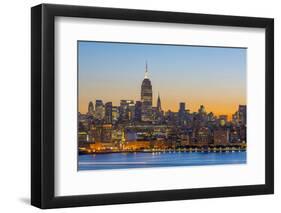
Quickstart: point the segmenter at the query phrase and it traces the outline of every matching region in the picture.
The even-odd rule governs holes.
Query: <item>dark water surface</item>
[[[116,169],[139,168],[164,167],[183,166],[195,166],[210,165],[233,164],[246,164],[246,152],[183,152],[147,153],[142,153],[117,153],[99,154],[79,155],[78,164],[78,170],[99,170]]]

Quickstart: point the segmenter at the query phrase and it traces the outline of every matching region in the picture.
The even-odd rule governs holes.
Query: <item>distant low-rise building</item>
[[[210,137],[209,130],[207,127],[200,127],[196,132],[196,136],[197,144],[200,145],[208,145],[210,141]]]
[[[108,143],[112,141],[112,125],[110,124],[105,124],[101,125],[97,125],[95,126],[91,129],[91,133],[92,141],[98,143],[96,142]]]
[[[227,145],[229,141],[229,131],[226,129],[217,129],[219,130],[214,130],[214,144],[217,145]]]

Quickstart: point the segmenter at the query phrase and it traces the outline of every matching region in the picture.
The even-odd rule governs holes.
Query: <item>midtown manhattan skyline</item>
[[[156,106],[157,98],[159,92],[161,99],[163,111],[178,111],[180,102],[185,102],[190,112],[197,111],[200,105],[204,105],[208,111],[218,115],[225,114],[230,117],[236,110],[239,104],[246,104],[246,49],[242,48],[226,48],[214,47],[162,45],[98,42],[89,42],[79,41],[78,46],[79,92],[78,96],[79,100],[79,112],[86,113],[88,109],[88,103],[99,99],[106,103],[110,101],[115,105],[119,105],[121,99],[139,101],[140,99],[140,89],[146,67],[146,60],[148,65],[149,78],[153,85],[153,106]]]

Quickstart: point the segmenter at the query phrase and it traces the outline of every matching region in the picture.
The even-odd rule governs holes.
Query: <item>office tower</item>
[[[158,92],[157,105],[157,111],[160,112],[162,111],[161,104],[160,96]]]
[[[105,105],[105,122],[109,124],[113,123],[112,122],[112,102],[107,102]]]
[[[120,120],[121,122],[129,120],[128,119],[128,111],[127,107],[128,109],[127,101],[125,100],[121,100],[120,103],[119,111],[120,115]]]
[[[246,125],[246,121],[247,121],[246,117],[247,117],[246,113],[247,109],[246,111],[246,105],[239,105],[238,114],[240,124],[245,125]]]
[[[102,120],[104,118],[105,112],[104,106],[102,100],[96,100],[95,109],[95,118],[99,120]]]
[[[92,101],[90,101],[88,105],[88,115],[93,115],[94,113],[94,106]]]
[[[236,112],[232,115],[232,123],[237,126],[239,123],[239,115],[238,111]]]
[[[128,103],[128,110],[129,116],[128,114],[129,121],[133,121],[135,118],[135,105],[133,101],[132,101]]]
[[[198,113],[202,114],[206,113],[206,111],[204,105],[200,105],[200,108],[198,109]]]
[[[119,107],[115,106],[113,106],[112,109],[112,122],[115,123],[118,121],[119,117]]]
[[[186,118],[186,114],[185,103],[183,102],[181,102],[179,106],[178,118],[181,125],[183,125],[185,122]]]
[[[119,109],[120,117],[120,121],[123,122],[129,121],[132,117],[133,115],[132,111],[134,111],[134,109],[132,109],[133,104],[134,106],[134,101],[132,100],[121,100],[120,103],[120,111]]]
[[[145,76],[141,86],[141,95],[142,109],[142,113],[141,117],[142,121],[152,121],[152,87],[151,82],[148,77],[148,73],[147,64],[146,65]]]
[[[210,121],[214,121],[215,119],[214,114],[211,112],[207,114],[207,120]]]
[[[180,102],[179,108],[179,112],[185,112],[185,103],[184,102]]]
[[[135,121],[141,121],[142,106],[142,105],[141,101],[136,101],[135,108]]]

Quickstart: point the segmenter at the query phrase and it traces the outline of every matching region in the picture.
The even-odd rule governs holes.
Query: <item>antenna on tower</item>
[[[145,77],[143,78],[147,79],[148,77],[148,70],[147,59],[146,61],[145,73]]]

